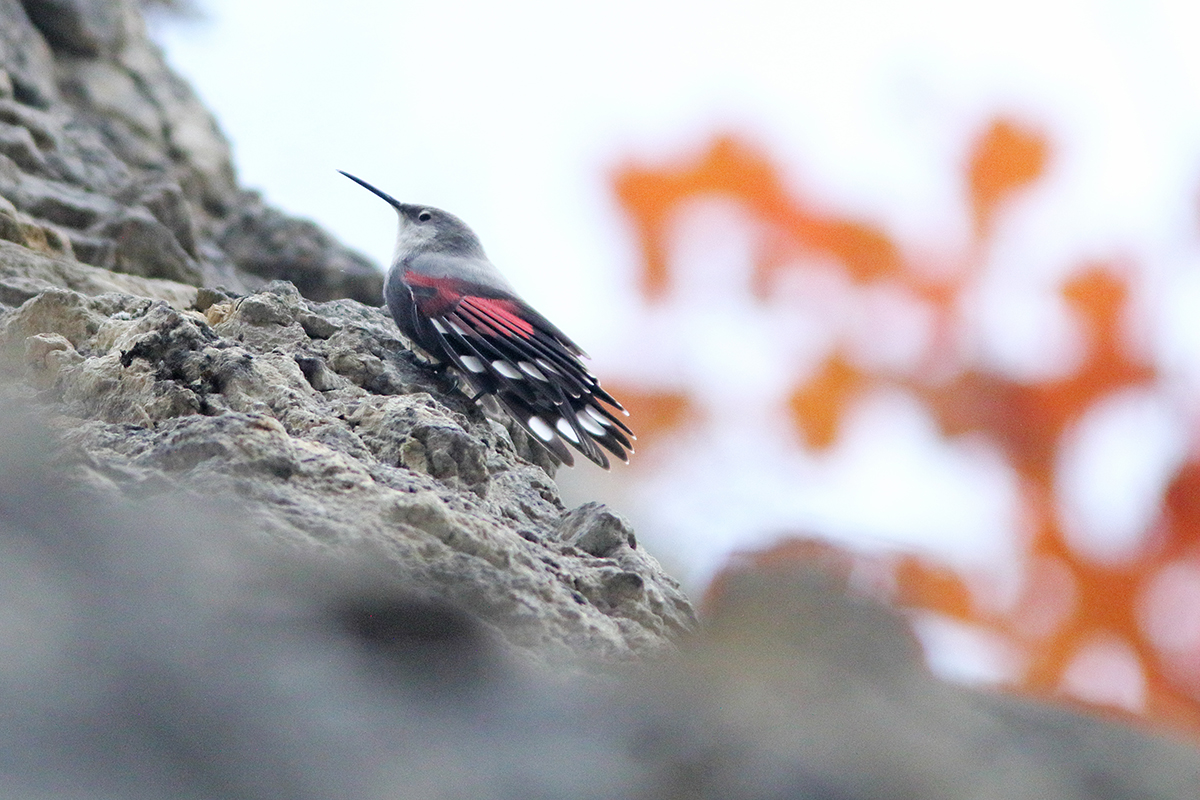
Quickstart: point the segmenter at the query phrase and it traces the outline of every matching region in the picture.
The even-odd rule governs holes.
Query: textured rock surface
[[[204,289],[197,305],[179,303],[187,287],[159,282],[141,287],[144,295],[160,292],[164,299],[114,292],[91,296],[65,288],[47,288],[0,317],[0,345],[10,372],[60,413],[56,425],[86,461],[80,476],[112,491],[143,495],[178,486],[209,495],[239,498],[264,532],[305,547],[337,552],[355,541],[373,540],[407,582],[474,611],[511,644],[541,658],[623,661],[664,648],[694,623],[690,605],[675,582],[639,547],[624,520],[595,504],[566,515],[555,485],[519,428],[493,421],[434,372],[413,362],[384,312],[349,300],[312,303],[283,281],[236,299]],[[53,275],[51,260],[27,253],[25,261],[43,262],[42,276]],[[0,247],[0,288],[9,282]]]
[[[136,275],[245,291],[275,279],[292,280],[306,296],[320,300],[348,297],[378,305],[383,277],[367,260],[341,246],[310,223],[291,218],[265,205],[257,195],[237,188],[229,148],[213,120],[186,83],[169,71],[156,47],[149,40],[134,0],[0,0],[0,238],[87,264]]]

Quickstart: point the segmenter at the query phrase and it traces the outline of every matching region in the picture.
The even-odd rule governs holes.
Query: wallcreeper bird
[[[523,301],[485,254],[479,239],[464,222],[447,212],[428,206],[405,204],[349,173],[341,173],[389,203],[398,212],[399,228],[394,258],[385,280],[384,299],[400,331],[431,360],[454,367],[475,393],[475,399],[492,394],[512,417],[560,462],[573,465],[574,459],[564,441],[605,469],[610,462],[602,447],[627,463],[633,432],[613,413],[629,414],[582,364],[583,351],[554,325]]]

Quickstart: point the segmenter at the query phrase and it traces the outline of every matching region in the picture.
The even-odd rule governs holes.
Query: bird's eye
[[[418,215],[418,221],[423,222],[429,221],[432,217],[431,211],[426,210],[422,210]]]

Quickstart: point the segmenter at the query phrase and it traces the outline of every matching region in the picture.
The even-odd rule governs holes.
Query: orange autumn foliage
[[[986,238],[991,232],[991,225],[1001,201],[1039,178],[1043,173],[1049,153],[1047,142],[1038,134],[1022,129],[1008,120],[996,120],[982,136],[976,146],[969,164],[967,176],[977,239]]]
[[[824,364],[822,369],[807,382],[795,388],[789,399],[790,410],[808,446],[819,449],[827,448],[835,442],[841,415],[854,397],[860,393],[866,384],[863,374],[836,352]]]
[[[642,254],[641,289],[650,305],[670,297],[677,278],[668,271],[671,227],[680,210],[694,200],[715,196],[738,203],[768,234],[752,268],[755,296],[768,299],[781,273],[835,264],[853,286],[887,285],[918,299],[933,318],[934,333],[916,367],[900,372],[862,364],[834,346],[818,369],[799,371],[785,402],[799,442],[811,450],[827,449],[837,441],[843,419],[863,394],[881,389],[902,391],[922,402],[947,438],[970,434],[987,438],[1003,453],[1019,477],[1025,519],[1032,520],[1032,538],[1024,547],[1021,588],[1004,608],[980,602],[979,576],[961,574],[923,555],[867,555],[841,550],[810,536],[795,535],[743,561],[761,568],[815,564],[842,574],[885,574],[875,592],[902,609],[940,614],[1002,637],[1021,658],[1012,686],[1040,696],[1063,698],[1064,678],[1088,643],[1116,638],[1133,653],[1142,671],[1145,718],[1200,734],[1200,607],[1171,610],[1170,598],[1194,596],[1176,591],[1189,575],[1200,576],[1200,457],[1184,465],[1167,490],[1159,520],[1139,551],[1121,560],[1101,564],[1072,548],[1060,525],[1056,479],[1059,451],[1070,430],[1097,402],[1123,389],[1158,387],[1166,378],[1132,354],[1125,328],[1130,311],[1129,288],[1138,273],[1132,264],[1079,263],[1060,296],[1077,321],[1087,349],[1067,374],[1039,382],[1024,382],[967,360],[953,344],[965,324],[962,299],[978,277],[1003,209],[1042,179],[1054,153],[1045,135],[1011,120],[997,119],[979,134],[963,167],[975,239],[953,272],[923,269],[879,226],[822,212],[814,201],[790,195],[774,163],[750,145],[733,137],[717,137],[703,154],[661,167],[624,164],[613,177],[618,198],[631,220]],[[662,399],[640,398],[639,433],[655,434],[687,424],[688,396],[676,393]],[[720,591],[720,577],[709,591]]]
[[[799,250],[834,257],[860,282],[900,274],[900,260],[897,248],[884,233],[869,225],[825,216],[790,199],[773,166],[751,149],[730,137],[716,139],[706,154],[695,163],[661,171],[641,170],[632,166],[619,170],[615,178],[616,193],[634,223],[643,255],[642,288],[648,299],[660,299],[671,289],[667,265],[667,239],[674,210],[692,198],[709,195],[722,195],[738,199],[757,217],[788,232]]]

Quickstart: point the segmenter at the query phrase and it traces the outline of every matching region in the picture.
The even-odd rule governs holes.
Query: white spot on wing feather
[[[587,414],[580,412],[576,414],[576,418],[585,431],[595,436],[604,436],[605,432],[603,428]]]
[[[529,418],[528,423],[529,427],[538,437],[544,441],[549,442],[553,440],[555,436],[554,432],[546,422],[536,415]]]
[[[585,407],[585,411],[593,418],[602,425],[606,427],[610,427],[612,423],[598,410],[593,406],[590,405]]]
[[[536,379],[544,382],[548,380],[542,371],[538,369],[535,365],[527,361],[518,361],[518,367],[525,373]]]
[[[444,335],[449,332],[447,328],[441,321],[436,318],[431,318],[430,320],[432,325],[439,333]]]
[[[466,355],[468,356],[461,356],[461,360],[464,366],[470,371],[476,373],[483,373],[486,369],[480,360],[474,356]]]
[[[521,373],[508,362],[499,359],[492,362],[492,366],[498,373],[507,378],[512,379],[523,379],[524,377]]]
[[[577,435],[567,419],[560,417],[557,421],[555,426],[560,433],[571,441],[577,444],[579,443],[579,439]]]
[[[465,337],[470,334],[459,325],[452,320],[448,320],[449,324],[454,331],[460,335]]]
[[[538,365],[542,368],[552,373],[561,374],[559,370],[553,364],[542,358],[537,358],[536,360]]]

